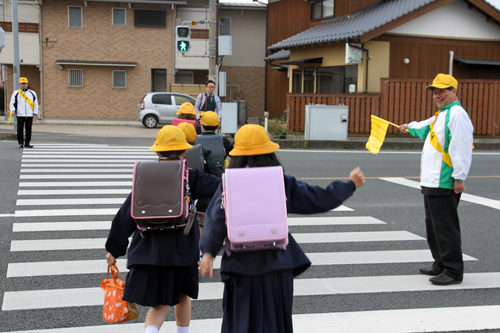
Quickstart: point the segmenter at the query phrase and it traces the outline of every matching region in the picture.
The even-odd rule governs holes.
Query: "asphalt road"
[[[86,274],[52,275],[6,277],[9,264],[59,261],[62,267],[75,260],[104,260],[105,250],[101,248],[66,250],[11,251],[13,241],[29,240],[86,239],[106,238],[107,230],[93,230],[13,232],[13,224],[48,222],[110,221],[112,216],[104,215],[16,217],[12,215],[29,210],[118,208],[121,204],[59,205],[59,201],[70,198],[125,198],[123,194],[103,195],[47,195],[39,196],[19,195],[19,182],[62,182],[62,179],[20,179],[20,175],[49,175],[49,168],[38,162],[29,163],[30,156],[51,147],[42,145],[47,142],[110,145],[108,153],[124,148],[124,155],[138,150],[133,147],[149,147],[155,139],[141,138],[107,138],[54,134],[50,133],[43,137],[38,136],[33,150],[24,150],[24,169],[36,169],[21,173],[22,150],[13,142],[0,142],[0,180],[3,188],[0,194],[0,304],[0,332],[42,330],[60,328],[83,327],[82,332],[96,326],[105,325],[101,318],[102,305],[47,307],[9,309],[17,291],[42,291],[54,289],[96,288],[105,277],[105,271]],[[466,262],[466,273],[464,284],[469,279],[469,287],[456,290],[448,288],[430,288],[426,278],[410,283],[418,273],[418,268],[430,264],[426,261],[402,260],[396,262],[315,264],[296,279],[310,285],[330,279],[354,283],[353,290],[344,292],[327,290],[314,295],[306,293],[294,298],[294,314],[359,313],[354,321],[363,322],[365,312],[369,314],[380,311],[380,321],[395,310],[438,309],[466,307],[500,306],[500,286],[476,280],[476,273],[500,273],[500,258],[498,254],[500,194],[500,153],[474,153],[472,169],[466,184],[466,193],[491,200],[490,206],[462,200],[459,209],[462,231],[463,253],[473,258]],[[367,254],[396,251],[426,251],[423,199],[418,189],[381,179],[387,177],[397,181],[401,178],[418,182],[420,158],[420,152],[383,152],[373,155],[364,151],[303,151],[285,150],[277,152],[286,173],[314,185],[325,186],[331,181],[347,179],[352,168],[359,166],[367,177],[366,184],[343,204],[353,211],[338,211],[312,215],[317,217],[350,218],[370,217],[384,223],[378,224],[337,224],[291,226],[290,231],[295,234],[402,232],[412,240],[383,240],[372,238],[363,241],[307,242],[300,245],[306,253],[348,254],[352,252]],[[192,320],[220,318],[222,314],[221,299],[193,301]],[[382,287],[391,283],[390,277],[401,277],[408,289],[395,291],[379,290],[361,292],[365,288],[371,288],[373,282],[370,278],[384,277]],[[442,316],[442,324],[431,324],[429,331],[462,331],[451,324],[457,320]],[[485,332],[500,332],[500,326],[478,317],[477,328]],[[52,199],[51,204],[22,206],[15,202],[21,199]],[[91,157],[67,157],[77,163],[86,164]],[[71,156],[78,151],[78,147],[67,147],[63,155]],[[114,332],[127,326],[105,326],[105,331]],[[348,325],[338,332],[368,332],[361,328],[348,330]],[[217,273],[213,281],[201,277],[200,283],[219,282],[220,278]],[[143,322],[147,308],[140,307],[141,317],[134,322]],[[30,184],[25,189],[42,190],[53,187],[34,187]],[[86,187],[65,187],[65,189],[91,189]],[[196,330],[193,325],[191,332],[208,332],[208,330]],[[169,313],[167,321],[174,320],[173,313]],[[101,162],[116,163],[111,159]],[[425,331],[415,326],[414,331]],[[389,320],[397,321],[398,315]],[[102,189],[116,188],[110,185]],[[335,331],[326,328],[324,332]],[[422,322],[428,321],[424,315]]]

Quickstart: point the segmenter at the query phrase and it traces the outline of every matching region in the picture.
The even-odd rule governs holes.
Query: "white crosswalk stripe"
[[[144,324],[139,322],[105,326],[100,316],[104,292],[97,284],[84,284],[74,288],[30,284],[31,279],[72,279],[76,277],[106,275],[107,263],[100,257],[64,259],[66,255],[81,250],[101,250],[104,254],[105,234],[110,227],[112,219],[130,191],[134,160],[157,158],[147,147],[115,147],[99,145],[40,144],[32,151],[23,151],[18,197],[16,205],[10,250],[19,260],[7,263],[6,277],[11,283],[20,280],[22,284],[10,283],[4,291],[1,311],[10,314],[26,313],[38,309],[49,317],[52,311],[82,307],[94,307],[97,315],[92,325],[51,328],[25,329],[25,333],[137,332],[143,330]],[[500,272],[467,273],[463,283],[449,286],[436,286],[428,282],[428,275],[399,275],[397,270],[380,275],[333,277],[323,273],[324,270],[346,266],[364,268],[374,265],[430,264],[433,260],[423,237],[405,230],[399,230],[392,225],[371,216],[360,216],[348,205],[340,206],[326,217],[289,217],[289,226],[297,242],[308,249],[306,254],[320,277],[300,276],[294,282],[294,296],[312,298],[336,295],[370,295],[413,292],[453,293],[478,290],[500,291]],[[385,332],[430,332],[464,330],[500,330],[500,305],[485,306],[391,309],[323,313],[318,306],[317,313],[297,313],[293,316],[295,332],[335,332],[346,333]],[[219,282],[201,282],[199,299],[193,301],[193,307],[202,306],[205,302],[222,300],[223,284]],[[193,317],[189,332],[220,332],[221,318],[201,319]],[[467,195],[464,200],[499,210],[496,201]],[[406,186],[415,187],[415,182],[397,178],[382,179]],[[175,321],[164,322],[160,332],[175,332]],[[126,258],[119,258],[117,264],[122,273],[128,273]],[[355,251],[357,244],[372,244],[374,249],[367,251]],[[379,250],[376,245],[405,244],[392,250]],[[327,244],[332,250],[328,252],[317,252],[316,244]],[[472,264],[482,259],[464,254],[464,260]],[[220,255],[214,260],[214,269],[220,269]],[[307,231],[307,227],[319,227],[322,232]],[[30,254],[39,255],[32,260]],[[336,246],[346,246],[337,251]],[[57,253],[57,257],[47,255]],[[12,286],[21,286],[16,290]]]

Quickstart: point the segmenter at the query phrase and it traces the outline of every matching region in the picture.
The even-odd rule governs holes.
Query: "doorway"
[[[152,87],[151,91],[154,92],[166,92],[167,90],[167,70],[165,69],[152,69],[152,76],[151,74],[152,80]]]

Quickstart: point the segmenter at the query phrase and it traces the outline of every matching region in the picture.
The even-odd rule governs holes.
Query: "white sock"
[[[154,325],[150,325],[145,328],[144,333],[158,333],[159,331],[159,329]]]
[[[177,333],[189,333],[189,326],[185,327],[183,327],[177,326]]]

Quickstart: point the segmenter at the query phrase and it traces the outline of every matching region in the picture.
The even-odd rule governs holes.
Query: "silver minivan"
[[[173,119],[177,117],[176,114],[181,105],[186,102],[189,102],[195,105],[196,100],[192,97],[188,95],[179,93],[159,92],[149,93],[145,95],[137,106],[137,120],[141,122],[146,128],[154,128],[159,124],[170,124]]]

